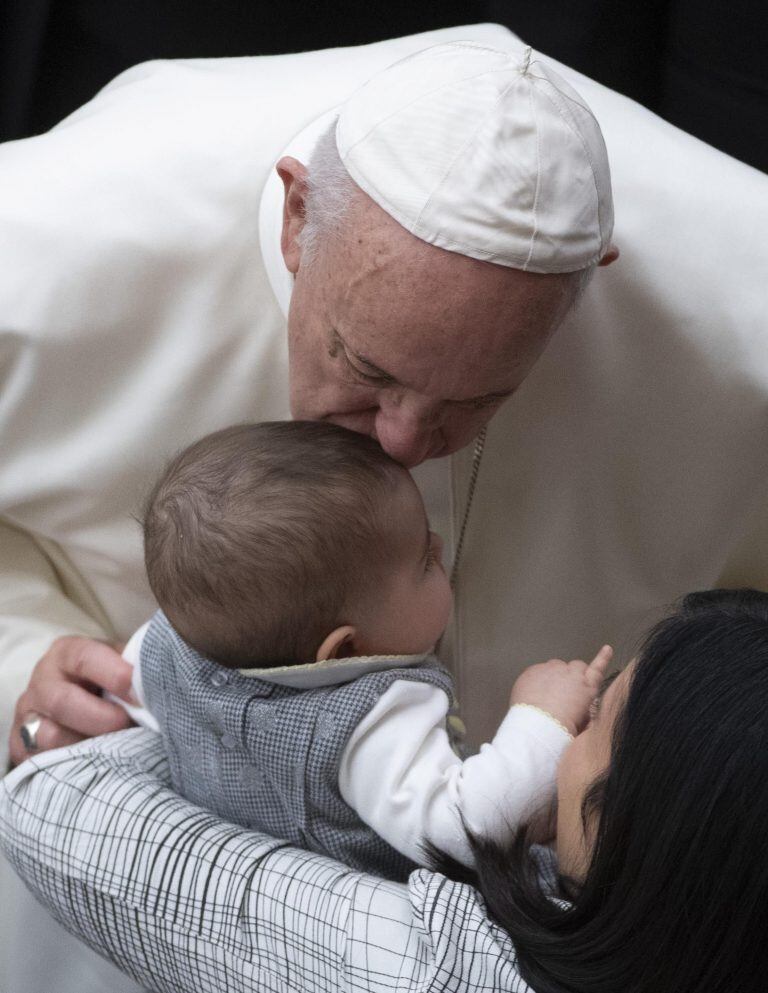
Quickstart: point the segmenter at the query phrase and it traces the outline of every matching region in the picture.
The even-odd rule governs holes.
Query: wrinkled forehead
[[[409,387],[458,400],[492,392],[506,392],[517,387],[568,308],[571,292],[568,277],[527,273],[465,257],[421,242],[373,205],[350,216],[344,235],[327,253],[324,277],[329,315],[335,328],[354,351]]]
[[[531,316],[534,311],[540,315],[551,308],[570,284],[569,275],[531,273],[479,260],[429,244],[410,233],[364,194],[360,193],[351,205],[334,253],[338,276],[343,278],[345,291],[363,299],[368,305],[397,291],[406,301],[411,313],[425,322],[437,312],[445,323],[469,322],[480,314],[501,313],[508,316],[523,311]]]

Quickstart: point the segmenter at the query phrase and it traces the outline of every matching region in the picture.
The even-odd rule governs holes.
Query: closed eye
[[[329,351],[333,358],[340,352],[347,367],[358,379],[370,384],[381,385],[396,383],[396,379],[384,371],[369,363],[362,357],[352,352],[338,332],[334,330],[332,345]]]
[[[398,384],[398,380],[390,374],[374,365],[352,351],[338,332],[333,331],[333,345],[330,353],[334,357],[341,350],[344,362],[357,379],[371,385],[384,386]],[[498,406],[513,394],[514,390],[491,394],[465,400],[445,401],[451,405],[460,409],[481,410]]]
[[[354,373],[358,377],[369,383],[380,385],[386,385],[394,382],[393,377],[383,373],[376,373],[367,371],[359,367],[350,357],[345,350],[344,355],[347,365]]]

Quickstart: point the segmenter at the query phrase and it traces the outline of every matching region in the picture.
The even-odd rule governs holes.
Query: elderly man
[[[732,245],[728,279],[743,314],[738,350],[721,348],[716,287],[700,283],[695,307],[671,306],[658,289],[691,242],[679,223],[639,250],[649,220],[647,199],[625,195],[633,268],[607,292],[594,280],[576,320],[568,314],[596,264],[612,261],[610,194],[600,133],[582,99],[502,28],[478,26],[356,50],[223,64],[214,72],[208,63],[138,67],[51,134],[5,150],[2,212],[13,265],[3,275],[9,373],[4,418],[2,650],[6,705],[21,692],[10,734],[13,759],[124,725],[123,713],[91,692],[100,686],[125,696],[130,674],[113,649],[151,610],[134,522],[147,486],[168,455],[193,438],[235,420],[322,416],[376,436],[388,451],[416,470],[435,524],[459,558],[455,623],[441,649],[455,673],[470,738],[477,741],[496,724],[516,667],[549,654],[583,654],[600,641],[622,636],[680,591],[714,582],[729,567],[753,582],[765,563],[751,554],[765,475],[760,372],[744,380],[758,325],[749,245]],[[676,174],[654,192],[660,214],[677,217],[696,191],[687,166],[695,161],[701,181],[728,192],[733,171],[682,144]],[[586,82],[615,125],[623,188],[634,194],[651,125],[643,120],[636,147],[615,123],[638,110]],[[432,49],[360,84],[379,69],[448,36],[481,42]],[[558,323],[566,326],[521,387]],[[493,416],[485,446],[469,444]],[[762,189],[744,170],[738,177],[743,189]],[[735,211],[724,193],[723,226]],[[615,303],[641,303],[622,316]]]
[[[611,261],[612,208],[606,150],[594,119],[575,91],[527,49],[506,52],[462,41],[436,46],[389,67],[298,137],[308,158],[282,155],[276,166],[284,191],[279,227],[268,223],[278,204],[267,184],[262,218],[265,264],[280,243],[283,280],[292,277],[287,325],[289,412],[296,418],[327,419],[373,436],[395,458],[409,467],[462,450],[516,391],[597,266]],[[10,483],[30,501],[45,494],[45,514],[35,513],[34,536],[55,540],[97,596],[107,639],[124,638],[141,615],[119,608],[123,596],[148,607],[137,537],[131,518],[161,459],[185,442],[228,421],[286,416],[285,333],[254,300],[247,327],[228,329],[210,315],[197,343],[186,326],[177,327],[175,342],[154,326],[154,315],[139,312],[146,293],[156,292],[154,275],[147,274],[148,288],[138,282],[126,318],[135,325],[113,338],[82,325],[103,320],[98,303],[91,318],[77,311],[70,318],[78,325],[57,333],[63,356],[50,340],[31,343],[39,367],[17,374],[19,396],[31,396],[82,348],[79,370],[57,386],[58,402],[34,424],[11,417]],[[129,670],[109,644],[76,635],[78,624],[47,648],[18,704],[10,739],[10,757],[17,763],[31,750],[50,748],[126,726],[119,708],[93,694],[96,687],[126,696]],[[64,433],[64,446],[76,449],[51,471],[47,454],[41,476],[20,486],[23,461],[34,442],[49,448],[52,417]],[[79,461],[102,465],[81,489],[86,501],[67,495]],[[448,486],[441,479],[427,489],[441,525],[446,529]],[[74,514],[81,518],[63,541],[50,519]],[[96,356],[107,349],[119,360],[96,371]],[[31,649],[22,635],[18,652],[29,666]],[[471,499],[467,492],[459,494],[458,520]]]

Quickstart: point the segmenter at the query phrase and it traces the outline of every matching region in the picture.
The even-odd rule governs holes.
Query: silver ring
[[[37,750],[39,746],[37,736],[43,719],[36,713],[30,713],[21,725],[19,729],[19,734],[24,747],[27,752],[33,752]]]

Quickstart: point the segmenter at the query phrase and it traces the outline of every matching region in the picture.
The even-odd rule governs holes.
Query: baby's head
[[[451,612],[451,592],[442,564],[440,539],[430,532],[421,497],[409,473],[369,438],[329,423],[292,421],[234,426],[201,439],[173,459],[150,494],[144,520],[145,558],[150,585],[161,608],[182,638],[205,656],[230,667],[265,667],[356,655],[414,654],[428,651],[443,632]]]

